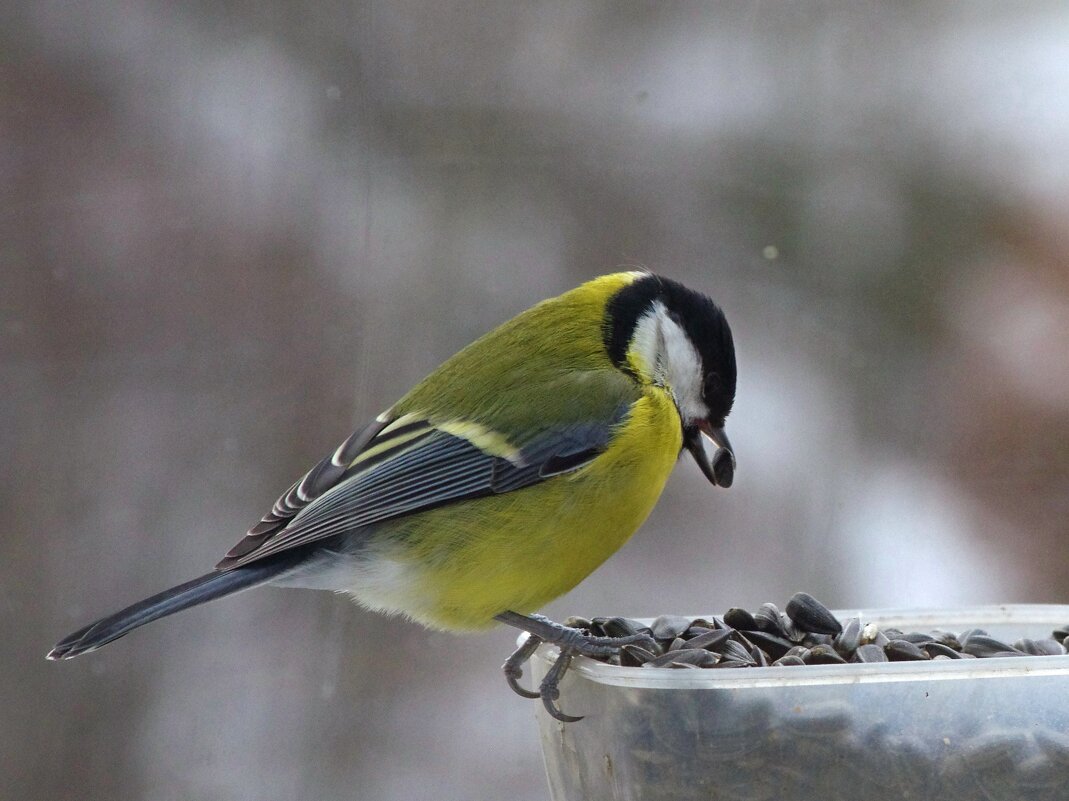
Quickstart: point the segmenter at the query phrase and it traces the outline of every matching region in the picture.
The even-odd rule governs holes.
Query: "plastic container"
[[[1069,655],[772,668],[683,670],[615,667],[578,657],[561,684],[560,709],[585,719],[564,725],[539,710],[539,726],[553,801],[718,801],[862,801],[1026,799],[1033,801],[1069,799],[1069,659]],[[1069,622],[1069,606],[1000,606],[957,610],[836,612],[840,620],[850,617],[908,631],[984,629],[1000,640],[1049,637],[1053,629]],[[542,679],[557,650],[543,645],[532,661],[536,680]]]

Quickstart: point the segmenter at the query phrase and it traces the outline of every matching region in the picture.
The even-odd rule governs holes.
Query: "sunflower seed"
[[[1066,653],[1065,646],[1054,639],[1049,638],[1036,640],[1026,638],[1015,641],[1013,644],[1014,648],[1030,655],[1042,656],[1057,655],[1062,655]]]
[[[758,631],[747,632],[745,636],[748,641],[755,646],[766,652],[768,656],[775,660],[786,654],[793,646],[790,641],[780,636],[768,632]]]
[[[800,643],[804,641],[807,637],[819,636],[821,635],[814,635],[804,631],[795,625],[793,621],[784,613],[780,613],[779,620],[779,633],[788,639],[793,642]]]
[[[609,618],[594,618],[591,622],[591,629],[600,636],[617,637],[632,636],[636,634],[651,634],[650,628],[634,620],[621,617],[613,617]]]
[[[832,613],[827,608],[808,593],[800,592],[793,595],[786,605],[786,612],[791,621],[799,628],[808,632],[820,634],[837,635],[842,632],[842,626]]]
[[[685,647],[695,649],[705,649],[716,650],[718,646],[733,635],[734,631],[731,629],[718,629],[701,634],[687,641]]]
[[[1015,656],[1023,656],[1028,655],[1008,644],[982,633],[978,633],[962,637],[963,652],[983,658],[988,657]]]
[[[816,665],[820,664],[824,665],[829,664],[845,664],[845,659],[840,655],[829,645],[818,645],[811,649],[808,655],[805,659],[806,664]]]
[[[654,620],[650,627],[653,637],[659,641],[670,641],[682,635],[692,624],[692,619],[686,617],[675,615],[662,615]]]
[[[955,634],[937,629],[931,633],[933,641],[951,648],[956,651],[961,651],[961,642]]]
[[[782,633],[782,628],[781,623],[782,613],[775,604],[769,602],[762,604],[754,615],[756,627],[763,631],[778,633]]]
[[[690,639],[709,632],[712,631],[719,630],[714,627],[692,625],[680,636],[684,639]]]
[[[729,639],[719,644],[716,648],[716,652],[722,655],[725,660],[733,660],[748,663],[753,663],[753,658],[746,647],[733,639]]]
[[[622,666],[626,666],[633,667],[640,666],[654,659],[658,658],[658,655],[637,645],[631,644],[621,646],[621,655],[620,662]]]
[[[890,661],[912,661],[925,660],[929,659],[929,654],[913,643],[903,639],[892,639],[884,649],[887,656]]]
[[[712,619],[702,618],[697,618],[692,621],[691,628],[687,630],[689,635],[691,631],[699,629],[712,630],[724,628],[723,620],[719,619],[714,616]]]
[[[841,632],[835,639],[835,646],[838,651],[844,655],[848,655],[853,653],[861,643],[861,637],[862,627],[859,617],[852,617],[847,620]]]
[[[874,643],[867,643],[858,647],[855,652],[854,657],[855,661],[862,663],[872,663],[889,662],[888,657],[883,648]]]
[[[933,659],[941,657],[948,659],[960,659],[963,655],[952,648],[939,642],[933,641],[924,643],[920,647]]]
[[[699,667],[713,667],[719,660],[718,655],[703,649],[684,649],[682,650],[669,652],[645,662],[642,667],[666,667],[675,664],[687,664]]]
[[[738,607],[733,607],[726,612],[723,617],[725,624],[732,628],[747,631],[757,628],[757,624],[752,614],[746,610]]]

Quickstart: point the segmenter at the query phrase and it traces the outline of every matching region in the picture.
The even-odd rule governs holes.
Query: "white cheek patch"
[[[690,339],[679,325],[665,314],[661,327],[664,344],[664,361],[668,379],[668,384],[684,421],[705,418],[709,413],[702,397],[702,387],[703,375],[700,357]]]
[[[630,346],[630,354],[633,360],[638,362],[635,366],[639,372],[649,379],[662,384],[664,376],[658,374],[661,370],[660,357],[663,347],[663,340],[659,321],[664,312],[663,304],[656,303],[652,309],[644,314],[636,323]]]
[[[703,375],[700,356],[684,330],[673,320],[662,303],[658,301],[637,322],[633,336],[631,350],[640,363],[639,367],[655,382],[665,386],[669,389],[684,420],[703,419],[708,415],[708,409],[702,398],[702,387]]]

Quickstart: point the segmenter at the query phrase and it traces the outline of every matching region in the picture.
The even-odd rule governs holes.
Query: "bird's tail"
[[[233,570],[214,571],[150,597],[88,625],[64,638],[46,655],[49,660],[69,659],[97,649],[141,626],[161,618],[203,603],[263,584],[291,569],[299,559],[296,554],[281,554],[277,557],[265,559]]]

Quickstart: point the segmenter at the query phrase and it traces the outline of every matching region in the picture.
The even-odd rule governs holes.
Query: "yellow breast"
[[[385,524],[388,530],[376,532],[376,541],[390,544],[381,555],[398,566],[398,579],[381,598],[366,597],[357,589],[358,600],[381,609],[401,611],[429,626],[452,629],[476,629],[492,625],[494,615],[507,610],[528,614],[571,589],[624,544],[648,516],[661,493],[682,446],[681,425],[674,405],[663,389],[648,387],[614,436],[608,449],[590,464],[578,470],[514,492],[456,503]]]

